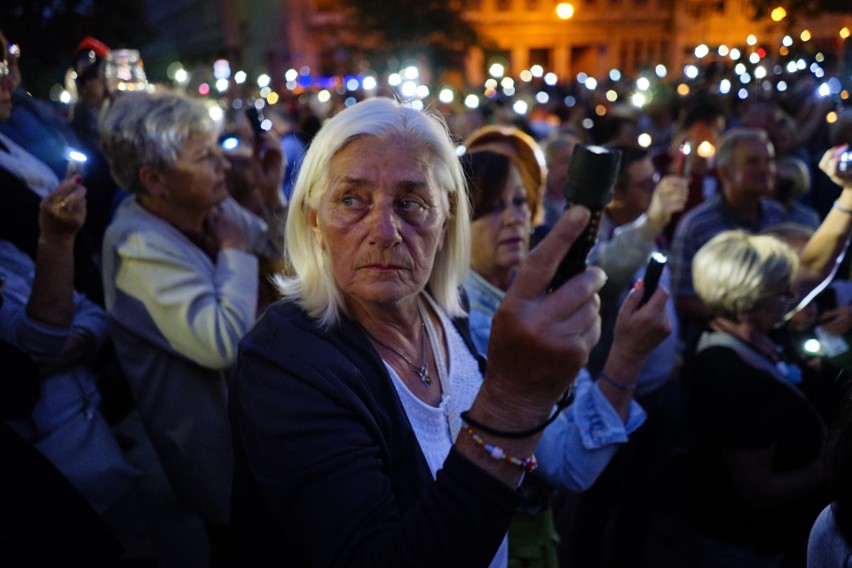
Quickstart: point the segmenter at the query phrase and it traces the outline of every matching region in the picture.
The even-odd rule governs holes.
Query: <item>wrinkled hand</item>
[[[85,199],[86,189],[82,184],[82,177],[74,176],[61,182],[59,186],[41,201],[39,215],[40,238],[54,240],[73,238],[85,222],[87,211],[87,204]]]
[[[820,315],[820,324],[827,332],[837,335],[842,335],[849,331],[852,326],[852,306],[843,306],[833,309],[827,310]]]
[[[284,157],[279,143],[272,132],[267,132],[255,143],[251,166],[253,175],[264,202],[268,206],[273,208],[281,205],[280,193],[284,176]]]
[[[589,218],[589,211],[582,207],[574,207],[557,223],[549,234],[529,255],[506,294],[494,317],[488,351],[489,355],[488,368],[483,389],[508,415],[524,414],[525,409],[548,409],[573,382],[600,336],[599,300],[597,293],[605,282],[605,273],[595,266],[578,275],[550,294],[546,291],[560,261],[570,245],[582,231]]]
[[[610,353],[610,357],[617,357],[622,364],[629,364],[637,367],[637,372],[647,357],[672,331],[672,325],[665,306],[671,294],[660,285],[644,306],[639,306],[642,296],[643,286],[641,282],[637,282],[624,301],[619,311],[614,328],[613,344]]]
[[[248,250],[248,239],[243,229],[225,214],[221,209],[218,208],[211,211],[204,222],[208,224],[219,243],[221,249],[232,248],[242,250]]]
[[[655,189],[647,213],[649,223],[656,228],[661,229],[668,225],[673,214],[682,211],[686,203],[689,191],[689,184],[687,179],[681,176],[667,175],[660,180]]]
[[[819,168],[835,183],[845,189],[852,188],[852,175],[838,175],[837,168],[838,161],[841,154],[848,150],[848,145],[844,144],[829,149],[823,155],[819,163]]]

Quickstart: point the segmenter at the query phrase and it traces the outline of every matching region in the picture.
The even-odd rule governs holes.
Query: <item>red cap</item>
[[[109,53],[110,49],[106,44],[90,36],[86,36],[77,47],[77,53],[86,50],[91,50],[100,58],[105,58],[108,53]]]

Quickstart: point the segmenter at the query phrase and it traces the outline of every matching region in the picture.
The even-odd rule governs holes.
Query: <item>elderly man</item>
[[[673,242],[671,260],[673,275],[673,293],[677,310],[681,320],[683,336],[688,342],[695,337],[709,317],[709,313],[693,289],[691,270],[692,258],[701,246],[723,230],[741,229],[751,233],[755,233],[784,219],[786,211],[770,197],[776,174],[774,149],[765,132],[759,129],[737,128],[731,130],[723,137],[716,157],[718,175],[721,182],[721,192],[692,210],[683,217],[678,225]]]

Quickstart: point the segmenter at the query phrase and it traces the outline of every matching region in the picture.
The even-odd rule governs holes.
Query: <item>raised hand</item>
[[[494,317],[488,352],[489,364],[483,390],[499,393],[499,398],[511,407],[548,409],[573,382],[600,336],[599,302],[597,293],[605,282],[605,274],[598,267],[589,268],[550,294],[546,291],[562,257],[583,229],[589,217],[588,209],[574,206],[554,227],[550,234],[531,252],[508,291]]]
[[[655,189],[647,213],[649,223],[656,228],[662,229],[669,223],[673,214],[682,211],[686,203],[689,191],[689,183],[686,178],[674,175],[667,175],[660,180]]]
[[[59,186],[41,201],[39,215],[40,237],[44,239],[62,239],[73,238],[85,222],[87,211],[87,206],[85,198],[86,189],[82,184],[82,177],[74,176],[61,182]]]
[[[243,250],[248,250],[248,238],[243,229],[239,226],[223,212],[219,209],[214,209],[209,213],[205,222],[210,228],[213,234],[217,240],[221,249],[232,248]]]

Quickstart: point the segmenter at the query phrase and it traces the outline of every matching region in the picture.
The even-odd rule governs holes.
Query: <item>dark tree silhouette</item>
[[[482,39],[473,26],[463,17],[462,2],[457,0],[342,0],[342,4],[351,10],[352,18],[350,27],[355,33],[349,41],[344,40],[348,47],[359,50],[372,59],[373,66],[380,67],[390,59],[420,56],[426,58],[434,70],[461,69],[465,52],[471,46],[482,43]]]

